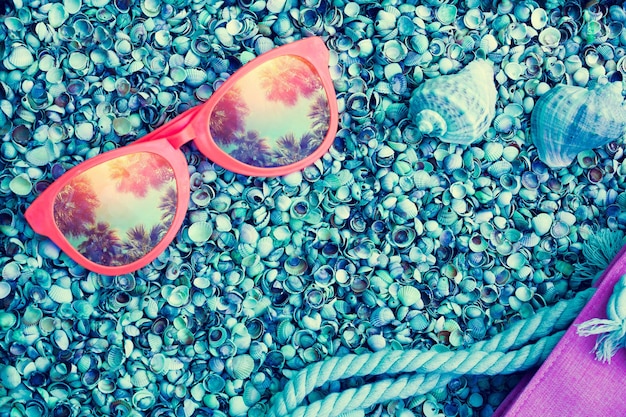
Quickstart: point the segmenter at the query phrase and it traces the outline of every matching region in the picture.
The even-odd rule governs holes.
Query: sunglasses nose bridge
[[[166,137],[168,141],[172,146],[173,148],[178,149],[187,143],[194,140],[197,135],[192,123],[189,123],[182,128],[182,129],[172,133]]]
[[[188,110],[154,131],[135,141],[134,144],[154,141],[162,139],[167,139],[168,141],[175,149],[179,149],[182,145],[195,139],[197,134],[192,122],[194,118],[202,106],[197,106]]]

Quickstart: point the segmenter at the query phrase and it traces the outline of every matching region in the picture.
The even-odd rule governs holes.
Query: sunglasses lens
[[[320,146],[328,131],[330,120],[329,102],[320,76],[309,62],[297,56],[285,55],[271,60],[260,65],[235,82],[232,87],[217,103],[211,115],[210,124],[211,135],[220,148],[240,162],[259,167],[280,167],[300,161],[310,155]]]
[[[105,266],[119,266],[128,264],[140,259],[153,249],[162,239],[170,228],[177,209],[177,191],[174,170],[166,159],[156,154],[148,152],[137,152],[107,161],[88,170],[71,179],[56,196],[54,204],[54,221],[69,243],[80,253],[93,262]]]

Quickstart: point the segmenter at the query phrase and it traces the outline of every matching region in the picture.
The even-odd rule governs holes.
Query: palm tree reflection
[[[74,179],[59,192],[55,199],[53,211],[55,223],[63,234],[63,235],[76,237],[86,234],[88,226],[96,222],[96,210],[100,205],[100,201],[92,185],[88,178],[81,176]]]
[[[243,134],[238,135],[237,140],[236,138],[237,147],[231,154],[231,156],[240,161],[254,166],[263,167],[267,166],[268,161],[271,157],[271,150],[265,138],[260,137],[259,133],[255,131],[248,131]]]
[[[313,153],[318,148],[321,143],[321,139],[312,132],[304,134],[300,139],[290,133],[278,139],[277,144],[273,151],[273,162],[278,166],[282,166],[297,162],[305,158]]]
[[[114,229],[113,231],[107,223],[100,222],[87,227],[86,240],[81,243],[77,249],[86,257],[90,260],[98,264],[105,265],[114,265],[121,254],[122,242]]]
[[[141,258],[151,251],[161,240],[169,228],[162,225],[154,225],[149,231],[141,224],[131,228],[128,232],[123,246],[125,255],[130,262]]]
[[[278,101],[288,106],[295,106],[298,101],[303,97],[308,98],[316,91],[320,88],[320,77],[313,71],[315,70],[299,58],[288,56],[284,56],[274,65],[260,68],[259,75],[261,86],[266,92],[267,99],[271,101]]]
[[[266,167],[281,166],[299,161],[307,157],[319,147],[328,130],[330,118],[329,103],[319,75],[309,63],[299,57],[291,56],[282,56],[262,64],[238,80],[233,87],[219,101],[211,114],[210,129],[217,144],[226,152],[239,161],[253,166]],[[284,114],[284,118],[277,122],[276,114]]]
[[[245,119],[249,113],[249,109],[242,97],[240,88],[234,86],[219,100],[211,114],[210,129],[212,135],[216,142],[222,145],[228,145],[232,142],[236,132],[241,132],[245,130]]]
[[[64,186],[56,197],[54,205],[54,217],[56,225],[70,243],[88,259],[98,264],[111,266],[128,264],[142,258],[160,242],[171,227],[177,208],[178,196],[173,168],[165,158],[149,152],[138,152],[117,158],[96,166],[75,177]],[[110,204],[102,205],[100,198]]]

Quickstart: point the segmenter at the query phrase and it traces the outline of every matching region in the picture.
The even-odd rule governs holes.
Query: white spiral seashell
[[[427,80],[412,93],[409,116],[422,134],[436,137],[445,142],[467,145],[481,138],[491,124],[495,116],[495,108],[497,92],[495,88],[493,66],[488,60],[477,60],[472,62],[456,74],[441,76]]]
[[[599,147],[622,137],[626,131],[626,110],[623,106],[622,88],[621,82],[602,84],[590,89],[581,87],[559,84],[541,96],[535,106],[531,115],[531,138],[537,149],[539,158],[550,167],[555,168],[567,167],[576,157],[579,152]]]

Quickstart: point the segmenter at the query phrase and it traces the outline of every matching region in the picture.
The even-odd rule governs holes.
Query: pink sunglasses
[[[254,59],[228,78],[207,102],[188,110],[171,121],[130,145],[95,157],[71,169],[46,189],[25,212],[25,217],[35,232],[48,237],[77,263],[92,271],[107,275],[116,275],[132,272],[150,263],[171,243],[182,224],[187,211],[190,189],[188,166],[184,155],[178,148],[192,140],[202,153],[224,168],[239,174],[264,177],[285,175],[302,169],[320,158],[332,144],[337,130],[338,116],[336,97],[328,67],[329,53],[321,39],[312,37],[279,47]]]

